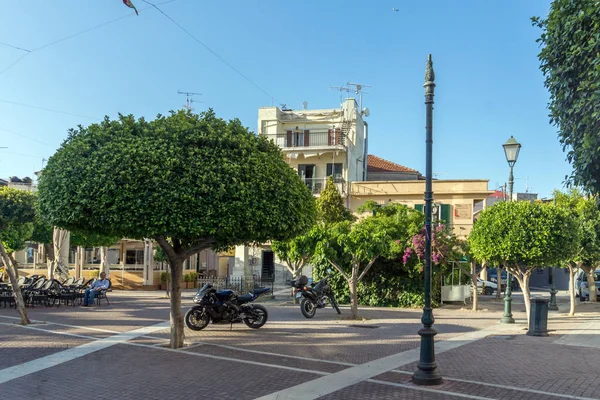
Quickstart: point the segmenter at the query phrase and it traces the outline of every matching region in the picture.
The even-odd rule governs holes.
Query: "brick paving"
[[[325,375],[343,371],[352,366],[419,347],[420,310],[361,309],[364,321],[348,321],[349,309],[343,308],[341,317],[330,309],[320,310],[312,321],[302,317],[297,307],[274,301],[264,303],[269,311],[269,322],[260,330],[252,330],[243,325],[212,325],[200,332],[186,331],[186,347],[176,351],[159,347],[167,343],[168,333],[166,329],[71,360],[0,385],[4,399],[49,399],[89,397],[90,392],[98,399],[187,399],[191,398],[252,399],[311,381]],[[358,382],[328,395],[323,399],[443,399],[476,398],[507,399],[558,399],[564,394],[576,398],[600,398],[600,376],[593,367],[600,356],[600,349],[563,345],[555,342],[579,325],[600,318],[600,305],[581,304],[576,318],[553,312],[549,321],[550,337],[530,337],[525,335],[524,324],[518,324],[495,336],[490,336],[437,355],[438,365],[445,379],[444,384],[428,389],[412,385],[410,379],[417,363],[410,363],[400,367],[401,372],[385,372],[369,381]],[[161,292],[115,292],[110,297],[111,305],[87,308],[70,307],[46,308],[41,307],[30,310],[30,318],[48,323],[33,326],[48,332],[14,326],[15,309],[0,309],[0,370],[121,332],[130,331],[169,320],[168,301]],[[472,312],[459,305],[450,305],[436,311],[437,342],[496,325],[501,315],[502,304],[488,299],[480,305],[488,311]],[[524,320],[523,306],[517,300],[513,309],[516,320]],[[189,307],[192,293],[185,292],[183,305]]]

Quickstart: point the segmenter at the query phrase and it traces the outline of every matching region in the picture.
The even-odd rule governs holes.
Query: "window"
[[[326,169],[326,175],[327,177],[332,176],[334,177],[334,182],[339,182],[343,180],[343,164],[341,163],[328,163]]]
[[[144,250],[134,249],[136,250],[127,250],[126,253],[126,260],[125,264],[136,264],[143,265]]]
[[[309,130],[299,130],[297,126],[295,130],[288,130],[286,133],[287,138],[286,143],[286,147],[302,147],[309,146]]]

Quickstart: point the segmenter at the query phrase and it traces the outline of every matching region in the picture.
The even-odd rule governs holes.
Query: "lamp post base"
[[[556,302],[556,295],[558,292],[555,287],[554,285],[553,285],[550,291],[550,301],[548,306],[548,310],[553,311],[558,311],[559,309]]]
[[[413,373],[412,380],[414,384],[418,385],[429,386],[438,385],[442,383],[442,377],[437,369],[437,365],[435,361],[434,338],[438,331],[430,327],[424,327],[417,332],[421,336],[420,357],[420,361],[417,367],[418,369]]]
[[[512,316],[511,305],[512,307],[512,299],[510,295],[510,293],[509,293],[505,295],[504,300],[504,314],[500,321],[501,323],[506,324],[511,324],[516,322]]]

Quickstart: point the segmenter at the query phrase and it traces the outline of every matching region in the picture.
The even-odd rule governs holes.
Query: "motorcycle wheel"
[[[337,314],[341,314],[339,307],[335,298],[335,296],[331,295],[330,297],[330,301],[333,308],[336,310]]]
[[[316,304],[311,300],[307,298],[303,298],[300,305],[301,311],[302,314],[307,318],[313,318],[316,312]]]
[[[253,329],[257,329],[263,326],[267,321],[268,317],[268,313],[265,307],[256,303],[253,307],[251,312],[247,313],[243,319],[244,323],[249,327]]]
[[[205,312],[204,307],[197,306],[189,309],[186,313],[184,318],[185,320],[186,326],[190,329],[195,331],[199,331],[203,329],[208,325],[209,321],[209,315]]]

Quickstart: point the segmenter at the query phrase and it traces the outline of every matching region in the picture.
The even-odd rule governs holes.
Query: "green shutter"
[[[415,204],[414,207],[417,211],[422,212],[423,212],[423,204]]]
[[[441,207],[441,221],[442,221],[447,224],[450,224],[451,220],[451,205],[446,204],[442,204]]]

